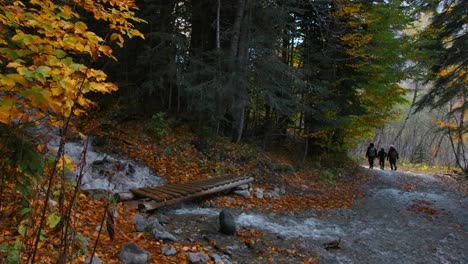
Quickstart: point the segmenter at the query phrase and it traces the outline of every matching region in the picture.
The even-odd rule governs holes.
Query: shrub
[[[175,120],[172,118],[167,117],[166,113],[162,112],[161,112],[152,116],[152,117],[146,126],[146,129],[154,136],[159,139],[160,139],[166,136],[169,132],[171,128],[174,124]]]

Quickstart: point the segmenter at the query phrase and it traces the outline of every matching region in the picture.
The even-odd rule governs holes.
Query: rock
[[[148,221],[141,215],[135,215],[132,220],[133,224],[134,222],[135,224],[136,231],[141,232],[145,231],[148,226]]]
[[[163,214],[161,214],[158,216],[158,220],[160,224],[164,225],[168,224],[171,220],[171,218]]]
[[[215,264],[232,264],[232,263],[229,258],[228,256],[224,255],[220,256],[216,254],[212,254],[211,257]]]
[[[175,236],[166,231],[162,225],[160,224],[158,219],[151,219],[149,225],[151,229],[151,233],[153,237],[153,239],[158,240],[169,241],[174,242],[178,239]]]
[[[244,185],[240,185],[236,187],[235,186],[235,190],[247,190],[251,187],[250,186],[249,184],[242,184]]]
[[[286,190],[284,186],[280,187],[280,193],[279,191],[280,195],[285,195],[286,194]]]
[[[170,256],[178,254],[177,253],[177,252],[174,246],[170,245],[162,245],[161,250],[162,254],[166,256]]]
[[[264,195],[263,194],[263,189],[259,188],[256,188],[255,191],[255,196],[259,199],[263,199]]]
[[[216,263],[215,264],[221,263],[223,262],[221,256],[220,256],[216,254],[212,254],[211,256],[212,260]]]
[[[175,236],[164,230],[161,230],[157,228],[153,228],[151,232],[153,239],[158,240],[162,240],[166,242],[173,242],[177,241],[177,238]]]
[[[164,227],[161,224],[157,218],[158,217],[150,217],[152,218],[148,218],[148,225],[151,230],[154,229],[163,230],[165,231]]]
[[[84,260],[84,264],[99,264],[103,263],[98,256],[94,256],[92,260],[92,263],[91,261],[91,257],[86,257],[85,262]]]
[[[142,248],[136,244],[132,242],[123,245],[121,251],[118,256],[119,260],[125,264],[145,264],[149,263],[150,259],[150,253]]]
[[[245,198],[250,198],[251,196],[250,192],[247,190],[234,190],[233,193],[237,195],[241,196]]]
[[[187,256],[189,263],[194,264],[202,264],[206,263],[211,259],[203,252],[189,252],[187,255]]]
[[[222,210],[219,215],[220,232],[227,235],[234,235],[236,232],[236,225],[235,220],[231,213],[226,210]]]
[[[274,191],[271,192],[266,194],[266,197],[271,198],[273,198],[280,197],[279,188],[275,188]]]
[[[210,257],[203,252],[199,252],[199,254],[198,252],[199,256],[203,263],[207,263],[210,259]]]
[[[83,190],[83,193],[88,196],[92,197],[96,199],[100,199],[109,197],[113,194],[109,191],[104,189],[86,189],[88,190]]]

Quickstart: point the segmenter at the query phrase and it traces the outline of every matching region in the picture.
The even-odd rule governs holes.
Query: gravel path
[[[350,210],[340,210],[329,216],[328,222],[341,227],[344,233],[343,239],[344,243],[343,249],[324,255],[325,263],[468,263],[468,197],[459,195],[445,186],[437,179],[429,175],[377,170],[373,171],[376,180],[364,186],[368,196],[356,202]]]
[[[240,230],[256,229],[263,231],[263,237],[256,244],[248,245],[238,236],[225,236],[217,232],[217,216],[220,209],[180,209],[167,212],[173,219],[167,228],[177,232],[180,239],[195,241],[209,240],[217,244],[212,250],[222,255],[228,255],[233,263],[266,263],[269,257],[276,263],[302,263],[304,258],[318,258],[318,263],[367,263],[371,264],[394,263],[402,264],[409,263],[468,263],[468,197],[456,193],[433,176],[419,174],[388,171],[374,170],[370,172],[374,179],[362,187],[367,194],[348,209],[329,210],[320,212],[312,211],[299,214],[287,213],[283,214],[267,213],[257,213],[233,211]],[[326,249],[323,244],[340,239],[339,249]],[[289,249],[286,251],[272,252],[272,248]]]

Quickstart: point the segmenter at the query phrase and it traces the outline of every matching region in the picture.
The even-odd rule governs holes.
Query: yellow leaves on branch
[[[28,1],[3,1],[0,5],[0,63],[6,70],[0,73],[0,122],[8,124],[13,122],[17,123],[28,122],[46,117],[50,121],[84,113],[86,109],[93,105],[92,101],[83,97],[89,92],[108,93],[117,90],[117,86],[112,83],[106,82],[107,77],[105,73],[100,70],[91,68],[84,64],[75,62],[75,60],[86,61],[90,63],[100,58],[116,59],[112,53],[112,49],[107,42],[113,42],[120,46],[124,45],[124,36],[132,37],[137,36],[144,38],[141,33],[135,29],[133,23],[145,22],[136,17],[132,9],[136,9],[135,0],[74,0],[68,5],[59,5],[50,0],[30,0]],[[90,30],[77,12],[78,9],[91,13],[96,20],[102,20],[107,23],[111,32],[109,38],[99,36]]]

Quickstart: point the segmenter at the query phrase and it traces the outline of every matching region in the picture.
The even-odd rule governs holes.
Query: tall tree
[[[468,173],[468,163],[465,158],[466,154],[466,132],[468,128],[464,119],[467,113],[468,75],[468,53],[465,48],[468,44],[468,4],[466,1],[448,0],[441,2],[441,5],[433,9],[434,17],[430,25],[423,33],[421,40],[422,45],[421,49],[429,50],[432,55],[429,61],[432,64],[427,67],[429,70],[426,80],[433,83],[432,87],[428,90],[426,94],[422,95],[417,103],[416,111],[420,111],[424,108],[441,109],[445,109],[446,115],[445,120],[440,120],[439,124],[445,128],[451,140],[456,163],[467,175]]]

